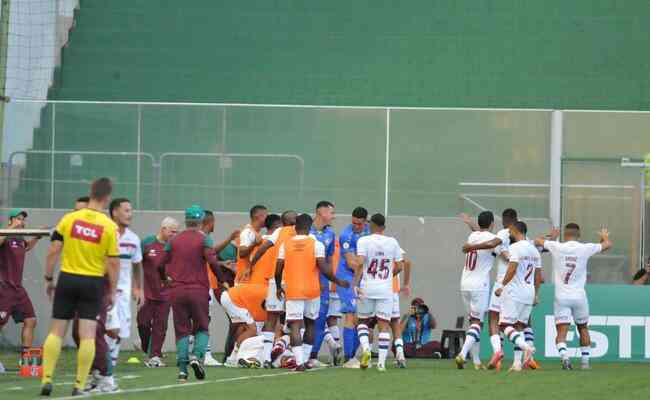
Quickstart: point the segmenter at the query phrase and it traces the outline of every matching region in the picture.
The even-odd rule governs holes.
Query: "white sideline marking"
[[[304,373],[289,371],[280,373],[237,377],[212,380],[206,380],[179,384],[181,383],[160,386],[119,390],[115,392],[91,394],[86,397],[104,396],[119,395],[162,390],[202,385],[206,384],[219,383],[248,380],[293,375],[300,375]],[[78,397],[68,396],[63,397],[57,397],[52,399],[59,400],[71,400],[78,399]],[[331,369],[333,368],[320,368],[309,371],[309,373],[321,370]]]

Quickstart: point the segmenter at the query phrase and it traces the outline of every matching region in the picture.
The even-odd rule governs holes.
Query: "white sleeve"
[[[281,259],[284,260],[285,254],[285,249],[284,242],[280,247],[278,252],[277,259]]]
[[[142,262],[143,258],[142,251],[141,243],[139,239],[139,237],[136,242],[136,249],[132,259],[132,263],[138,263]]]
[[[240,234],[240,244],[238,245],[248,247],[252,245],[254,243],[255,239],[255,234],[252,229],[248,228],[245,228]]]
[[[558,249],[559,243],[556,241],[545,240],[544,244],[544,248],[549,251],[552,252],[556,252]]]
[[[541,255],[538,250],[537,253],[539,254],[537,254],[539,261],[539,263],[534,267],[537,269],[542,269],[542,260]]]
[[[394,260],[398,262],[404,261],[403,260],[403,255],[404,253],[397,241],[395,239],[394,244]]]
[[[273,233],[273,234],[267,237],[266,240],[270,241],[271,243],[275,245],[277,242],[279,238],[280,230],[283,228],[277,228]]]
[[[324,244],[317,240],[315,241],[314,252],[316,254],[314,254],[316,258],[325,258],[325,249]]]
[[[602,245],[600,244],[592,243],[588,243],[585,245],[585,249],[587,253],[587,256],[590,257],[601,252],[602,252]]]
[[[367,242],[367,240],[363,240],[363,238],[362,238],[358,240],[357,245],[357,255],[367,257],[368,253]]]
[[[512,246],[514,247],[510,247],[509,252],[510,257],[509,258],[509,262],[517,262],[517,264],[520,260],[520,257],[518,253],[518,247],[516,246]]]

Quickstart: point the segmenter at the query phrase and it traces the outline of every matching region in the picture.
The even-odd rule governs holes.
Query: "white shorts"
[[[461,295],[466,311],[470,318],[477,319],[482,322],[483,322],[485,314],[488,308],[488,304],[490,295],[490,292],[486,290],[479,291],[461,291]]]
[[[398,319],[401,317],[400,308],[400,298],[399,293],[393,293],[393,305],[391,317],[393,319]]]
[[[495,291],[500,288],[502,288],[501,284],[497,282],[494,283],[489,303],[489,311],[492,311],[500,314],[502,301],[502,296],[496,296]]]
[[[283,299],[277,299],[277,287],[274,279],[270,279],[268,282],[268,289],[267,296],[265,302],[265,307],[266,311],[271,312],[283,312],[285,307],[285,303]]]
[[[313,299],[305,300],[286,300],[285,306],[286,310],[286,321],[294,321],[306,319],[316,320],[318,318],[320,307],[320,296]]]
[[[357,314],[360,319],[366,319],[374,317],[387,321],[390,321],[393,311],[394,298],[392,296],[387,298],[377,299],[362,298],[357,301]]]
[[[244,308],[238,306],[233,303],[230,298],[227,291],[224,291],[221,296],[221,303],[223,308],[230,318],[232,323],[239,323],[254,324],[254,320],[252,316],[248,310]]]
[[[339,297],[337,293],[330,292],[330,296],[328,312],[327,317],[342,317],[341,308],[341,302]]]
[[[570,299],[566,298],[566,299],[556,297],[554,301],[554,312],[556,324],[569,324],[574,321],[578,325],[587,324],[589,321],[589,306],[587,297]]]
[[[108,311],[105,326],[107,331],[119,330],[118,335],[121,339],[128,339],[131,334],[131,310],[130,293],[121,291],[118,291],[115,297],[115,302],[112,308]]]
[[[505,293],[502,293],[501,309],[499,321],[499,324],[513,324],[520,322],[528,324],[532,310],[532,304],[525,304],[512,299],[512,298]]]

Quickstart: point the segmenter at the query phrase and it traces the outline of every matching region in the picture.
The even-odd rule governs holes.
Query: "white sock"
[[[523,352],[519,347],[515,346],[513,350],[513,366],[517,366],[521,367],[522,366],[523,356]]]
[[[109,349],[109,353],[111,360],[113,366],[116,366],[120,351],[120,340],[111,338],[112,337],[105,336],[105,339],[107,343]]]
[[[302,348],[303,352],[303,356],[305,360],[310,360],[310,353],[311,355],[313,345],[303,343]]]
[[[480,333],[481,327],[476,324],[471,324],[466,333],[465,340],[460,354],[463,359],[467,359],[468,354],[475,342],[480,341]]]
[[[588,363],[590,358],[590,346],[581,346],[581,359],[582,363]]]
[[[296,346],[296,348],[292,348],[293,352],[296,362],[296,365],[299,366],[304,364],[304,361],[305,359],[303,355],[302,346]]]
[[[494,353],[496,353],[503,350],[502,349],[501,342],[501,338],[499,334],[495,334],[495,335],[490,336],[490,340],[493,350]]]
[[[471,351],[472,355],[473,362],[476,366],[481,364],[480,353],[480,341],[476,341],[473,346]]]
[[[301,338],[304,338],[305,329],[304,328],[300,328],[300,334]]]
[[[378,336],[378,365],[385,365],[385,363],[390,345],[391,340],[391,336],[389,332],[380,332]]]
[[[274,332],[267,331],[263,331],[262,336],[264,337],[263,352],[263,361],[271,361],[271,354],[273,346]]]
[[[395,345],[396,357],[398,359],[404,359],[403,339],[401,338],[397,338],[399,339],[395,339],[394,344]]]
[[[358,337],[360,342],[360,346],[363,350],[364,351],[370,351],[369,336],[369,330],[366,324],[361,324],[357,326]]]
[[[556,344],[556,347],[560,356],[562,360],[566,360],[570,357],[568,357],[567,346],[565,342],[561,342]]]
[[[340,331],[339,326],[335,325],[328,328],[334,341],[334,346],[339,347],[340,347]]]
[[[526,342],[523,333],[516,330],[512,327],[507,327],[504,332],[508,338],[513,344],[515,346],[520,348],[520,350],[525,350],[529,349],[529,345]]]
[[[526,327],[523,332],[526,343],[532,348],[534,348],[534,344],[535,336],[533,329],[530,327]]]
[[[323,341],[331,348],[335,347],[336,345],[335,341],[331,332],[330,328],[326,328],[324,332],[324,336]]]

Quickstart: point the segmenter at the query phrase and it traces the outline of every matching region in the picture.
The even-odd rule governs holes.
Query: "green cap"
[[[204,218],[205,214],[204,210],[198,205],[193,205],[185,209],[185,218],[189,220],[201,220]]]
[[[15,218],[20,215],[23,215],[24,218],[27,218],[28,215],[27,212],[19,208],[15,208],[9,211],[9,218]]]

